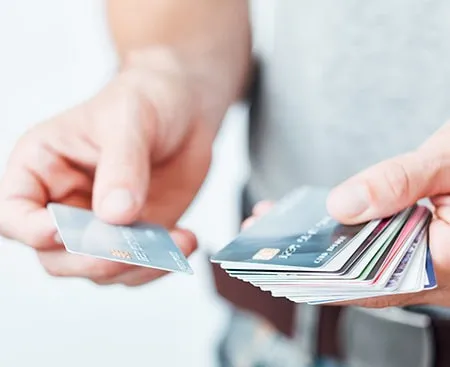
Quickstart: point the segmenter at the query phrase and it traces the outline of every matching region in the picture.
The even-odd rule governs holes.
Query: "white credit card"
[[[119,262],[163,270],[180,272],[192,274],[193,272],[185,256],[175,244],[166,230],[160,226],[144,223],[138,223],[128,226],[111,225],[103,222],[96,217],[92,211],[55,203],[51,203],[47,206],[55,222],[59,234],[68,252]]]

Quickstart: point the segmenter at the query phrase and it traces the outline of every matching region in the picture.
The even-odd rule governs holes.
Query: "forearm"
[[[247,1],[240,0],[109,0],[108,5],[108,17],[114,41],[123,64],[127,64],[129,60],[159,49],[167,49],[173,52],[194,77],[208,100],[207,108],[214,108],[218,104],[219,109],[225,109],[243,94],[247,83],[251,57],[251,40]]]

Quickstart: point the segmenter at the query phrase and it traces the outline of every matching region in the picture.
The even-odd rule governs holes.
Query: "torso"
[[[450,2],[439,0],[434,1],[410,0],[346,0],[337,2],[333,0],[257,0],[253,2],[254,15],[255,52],[262,61],[262,86],[256,104],[256,112],[251,122],[250,139],[250,150],[252,173],[249,186],[251,196],[256,200],[264,198],[278,198],[296,186],[307,184],[331,186],[373,163],[415,148],[450,117]]]

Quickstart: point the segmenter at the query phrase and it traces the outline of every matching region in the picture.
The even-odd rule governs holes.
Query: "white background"
[[[215,344],[226,321],[229,310],[225,304],[215,296],[211,275],[204,252],[199,252],[191,258],[195,276],[172,275],[151,285],[133,289],[118,287],[99,287],[82,280],[50,278],[40,267],[32,251],[20,244],[0,239],[0,367],[44,366],[48,367],[73,366],[184,366],[209,367],[215,365]],[[2,170],[16,139],[27,128],[88,97],[107,81],[114,69],[115,61],[104,22],[102,4],[99,0],[76,0],[71,1],[51,0],[0,0],[0,162]],[[202,239],[202,248],[218,249],[233,235],[238,225],[238,191],[247,171],[242,141],[245,137],[245,110],[236,107],[231,110],[215,147],[215,157],[211,173],[200,196],[183,221],[184,225],[194,229]]]

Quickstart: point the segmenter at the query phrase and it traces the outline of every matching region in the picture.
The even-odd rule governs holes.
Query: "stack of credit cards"
[[[130,226],[122,226],[106,224],[98,219],[92,211],[55,203],[50,203],[47,207],[53,218],[60,237],[67,251],[76,254],[135,265],[170,271],[192,274],[193,272],[185,256],[173,241],[166,230],[160,226],[144,223],[136,223]]]
[[[263,290],[271,292],[274,297],[284,297],[296,303],[318,304],[387,295],[416,292],[436,287],[436,280],[428,246],[428,227],[431,217],[431,212],[427,207],[416,204],[391,217],[372,221],[358,225],[342,225],[329,216],[326,209],[327,189],[323,188],[303,187],[282,198],[270,212],[259,219],[213,257],[211,261],[217,263],[231,276],[250,283]]]

